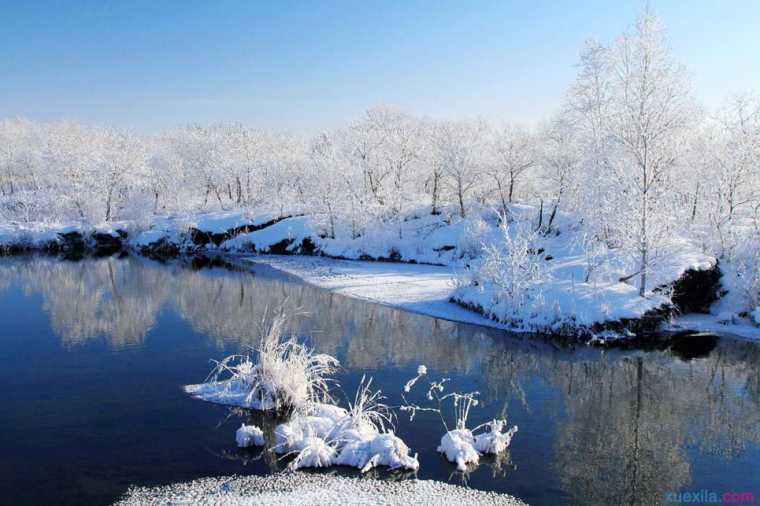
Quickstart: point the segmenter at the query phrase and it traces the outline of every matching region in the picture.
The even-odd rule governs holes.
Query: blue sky
[[[0,117],[22,116],[35,120],[72,119],[88,123],[117,125],[147,132],[190,122],[239,121],[249,125],[303,131],[340,125],[377,103],[396,105],[413,112],[436,117],[482,116],[490,119],[524,122],[543,118],[557,108],[574,75],[578,52],[586,38],[611,39],[632,24],[643,3],[639,1],[415,1],[296,2],[280,1],[64,1],[0,0]],[[695,94],[711,107],[731,93],[760,87],[760,1],[659,1],[649,3],[669,28],[674,52],[692,74]]]

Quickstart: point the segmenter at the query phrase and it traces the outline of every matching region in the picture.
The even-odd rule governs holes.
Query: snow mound
[[[258,252],[266,252],[271,251],[272,247],[284,241],[289,242],[289,246],[294,248],[300,244],[302,240],[313,235],[311,224],[309,219],[305,217],[292,217],[280,221],[272,225],[257,231],[241,234],[222,243],[221,248],[225,250],[254,250]]]
[[[392,433],[383,433],[357,437],[346,442],[335,460],[335,464],[356,467],[363,473],[379,466],[386,466],[392,469],[405,469],[415,471],[419,469],[419,462],[416,456],[409,455],[409,449],[403,441]],[[341,436],[346,437],[345,432]]]
[[[502,431],[506,425],[506,420],[494,420],[487,424],[489,431],[475,436],[475,449],[481,453],[486,454],[498,454],[506,450],[509,446],[514,435],[518,431],[518,427],[514,426],[506,432]]]
[[[0,224],[0,248],[21,247],[33,249],[41,248],[50,243],[55,243],[59,242],[59,234],[63,234],[73,232],[82,232],[83,228],[77,225],[57,225],[37,223],[23,224],[13,222]]]
[[[387,481],[363,478],[359,479],[325,474],[295,473],[288,472],[268,476],[222,477],[203,478],[194,481],[153,488],[132,487],[118,503],[123,506],[142,505],[168,505],[187,504],[210,505],[261,505],[274,506],[339,504],[344,505],[384,505],[413,504],[443,506],[448,505],[464,506],[487,505],[521,506],[526,503],[510,495],[481,491],[430,480],[415,480]]]
[[[468,465],[478,465],[480,454],[475,448],[475,440],[471,432],[467,429],[455,429],[447,432],[441,439],[440,445],[437,449],[438,452],[443,453],[449,461],[456,464],[459,471],[466,471]]]
[[[254,222],[244,214],[240,212],[210,212],[197,217],[194,227],[199,231],[211,233],[223,233],[231,229],[254,224]]]
[[[449,461],[456,464],[459,471],[466,471],[469,466],[478,466],[480,454],[500,454],[508,448],[514,435],[518,431],[518,427],[514,426],[506,432],[502,431],[506,425],[506,420],[494,420],[486,424],[488,431],[477,435],[465,428],[448,431],[442,438],[437,451],[446,455]]]
[[[377,466],[386,466],[392,469],[405,469],[415,471],[419,469],[419,463],[416,456],[411,456],[407,445],[391,432],[380,432],[372,425],[367,423],[357,424],[348,411],[336,406],[325,404],[315,404],[306,411],[295,413],[290,421],[278,425],[275,429],[275,446],[271,449],[276,453],[282,455],[295,455],[295,459],[288,465],[291,469],[328,467],[334,465],[344,465],[358,468],[364,473]],[[244,425],[236,432],[236,440],[239,447],[261,446],[265,444],[262,431],[258,427]]]
[[[258,446],[262,446],[265,444],[263,431],[255,425],[248,425],[242,424],[240,428],[236,432],[236,442],[238,447],[243,448]]]
[[[224,405],[241,407],[249,409],[264,410],[270,410],[275,408],[275,404],[271,397],[259,397],[250,395],[252,391],[250,383],[240,378],[232,378],[227,380],[217,381],[212,381],[199,384],[186,385],[182,388],[186,393],[197,399]]]

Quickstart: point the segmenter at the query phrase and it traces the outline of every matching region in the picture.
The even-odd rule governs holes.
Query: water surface
[[[427,364],[431,377],[447,376],[458,391],[479,390],[482,402],[471,414],[470,426],[504,415],[520,427],[508,455],[498,460],[490,459],[463,475],[435,451],[444,429],[435,416],[421,413],[412,424],[401,414],[396,431],[420,457],[420,477],[511,493],[533,504],[657,504],[665,501],[667,493],[682,491],[750,491],[760,498],[760,345],[724,338],[695,358],[671,351],[609,350],[576,346],[439,320],[346,298],[308,286],[261,265],[249,271],[112,258],[74,262],[35,257],[0,258],[0,380],[5,398],[0,409],[0,502],[10,504],[108,504],[133,484],[156,485],[214,475],[270,473],[287,464],[235,447],[234,432],[244,418],[224,407],[189,399],[179,386],[204,380],[211,362],[256,343],[256,328],[267,309],[286,303],[311,313],[295,325],[295,330],[320,351],[336,355],[344,366],[338,377],[346,392],[352,393],[364,373],[372,376],[392,404],[399,404],[402,384],[415,374],[418,364]],[[393,479],[399,476],[378,470],[372,476]],[[424,403],[422,389],[410,398]]]

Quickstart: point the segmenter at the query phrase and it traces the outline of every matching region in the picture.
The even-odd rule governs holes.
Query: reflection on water
[[[722,338],[707,356],[686,361],[666,351],[609,351],[586,347],[573,347],[425,317],[337,296],[302,284],[259,265],[252,272],[225,268],[195,269],[178,264],[164,265],[139,259],[110,258],[73,263],[44,258],[19,258],[0,261],[0,290],[22,289],[25,294],[41,298],[40,306],[66,354],[75,355],[105,341],[111,354],[130,349],[157,355],[152,347],[162,343],[160,354],[170,354],[181,340],[181,332],[161,318],[162,313],[175,315],[207,340],[193,349],[200,368],[209,366],[197,356],[219,357],[223,351],[254,344],[255,330],[267,309],[286,303],[306,310],[312,316],[295,322],[295,332],[308,337],[317,349],[337,356],[346,370],[341,380],[354,385],[363,371],[371,371],[386,392],[398,391],[409,373],[422,363],[440,375],[452,376],[461,389],[479,388],[485,402],[477,423],[506,412],[521,427],[506,462],[492,462],[464,478],[474,487],[508,491],[533,503],[654,504],[662,502],[667,492],[702,489],[752,491],[760,497],[760,345]],[[423,417],[418,424],[399,423],[399,434],[423,455],[421,477],[448,480],[453,469],[434,454],[441,431],[433,419]],[[255,472],[277,469],[279,463],[229,447],[208,449],[219,459]],[[140,374],[164,378],[159,366],[143,365]],[[206,467],[188,472],[182,478],[222,471]],[[209,411],[209,405],[182,404],[182,410]],[[13,312],[3,306],[3,323],[13,321]],[[177,341],[166,344],[159,337],[177,332]],[[132,475],[122,478],[130,483],[146,479]],[[148,362],[136,354],[136,363]],[[201,380],[197,375],[182,381]]]

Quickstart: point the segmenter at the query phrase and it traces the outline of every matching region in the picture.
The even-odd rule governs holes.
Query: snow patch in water
[[[354,505],[433,504],[437,506],[453,505],[460,506],[490,505],[523,506],[524,502],[510,495],[476,490],[432,480],[415,480],[388,481],[364,478],[360,479],[325,474],[297,473],[286,472],[268,476],[222,477],[203,478],[194,481],[153,488],[132,487],[117,504],[124,506],[151,504],[156,505],[196,504],[203,505],[275,505],[279,506],[336,504]]]

